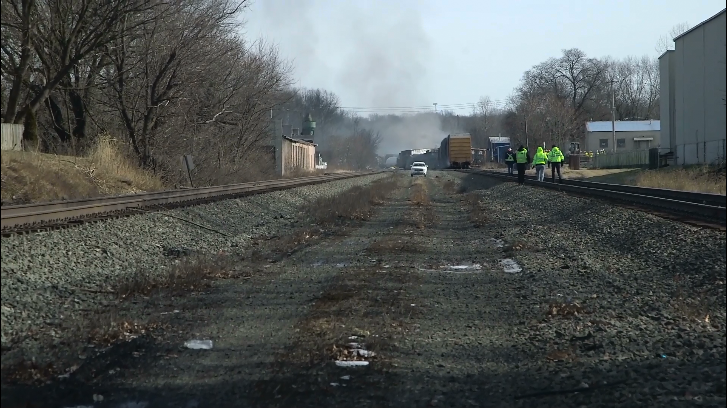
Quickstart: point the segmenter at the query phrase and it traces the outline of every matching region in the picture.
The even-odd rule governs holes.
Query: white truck
[[[422,175],[426,177],[427,176],[428,166],[423,162],[413,162],[411,168],[411,177],[413,177],[416,175]]]

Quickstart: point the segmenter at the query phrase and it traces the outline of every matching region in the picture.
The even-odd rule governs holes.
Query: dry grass
[[[324,236],[342,236],[351,221],[360,221],[365,220],[372,216],[376,207],[384,203],[386,198],[394,189],[398,188],[398,182],[392,177],[384,178],[364,187],[354,187],[339,195],[328,197],[320,198],[303,208],[303,213],[311,220],[305,224],[314,224],[314,226],[295,229],[279,236],[261,237],[253,250],[249,252],[249,260],[255,263],[281,259],[300,249],[311,245]]]
[[[656,170],[648,170],[636,175],[634,184],[638,186],[709,193],[726,194],[726,185],[725,172],[710,166],[688,166],[690,167],[672,168],[667,168]]]
[[[463,200],[469,213],[469,219],[472,224],[477,228],[481,227],[489,223],[491,219],[486,208],[480,198],[480,196],[475,193],[470,193],[465,196],[464,200]]]
[[[220,278],[241,277],[246,276],[234,269],[233,260],[230,256],[221,255],[214,257],[206,257],[184,258],[162,273],[151,273],[143,271],[122,278],[112,285],[112,290],[119,299],[128,299],[138,295],[149,296],[163,292],[175,295],[180,295],[186,292],[197,291],[209,286],[212,279]]]
[[[422,248],[420,246],[404,237],[395,237],[386,237],[372,243],[368,246],[367,251],[372,254],[399,253],[418,253],[422,252]]]
[[[3,380],[9,383],[33,385],[41,385],[55,379],[67,376],[76,371],[82,364],[81,360],[90,358],[110,346],[130,341],[136,338],[147,335],[164,326],[159,322],[154,322],[147,318],[140,320],[121,316],[125,313],[117,309],[104,308],[84,313],[83,318],[73,319],[60,333],[60,337],[55,339],[55,346],[48,346],[47,353],[42,357],[46,359],[42,363],[32,359],[22,358],[9,364],[3,361]],[[58,348],[59,343],[63,348]]]
[[[362,268],[338,275],[324,293],[315,302],[307,317],[299,322],[296,327],[299,334],[294,346],[279,356],[279,362],[286,367],[297,366],[312,367],[331,362],[338,359],[349,360],[377,360],[379,365],[386,361],[386,352],[396,347],[396,340],[405,333],[407,320],[420,311],[410,305],[415,301],[410,298],[405,288],[410,287],[418,278],[417,274],[393,271],[388,271],[385,280],[375,268]],[[363,357],[353,354],[349,345],[353,342],[361,344],[364,349],[375,353],[373,357]],[[301,376],[302,381],[307,376]]]
[[[104,136],[99,138],[86,157],[59,156],[33,152],[3,151],[1,165],[2,203],[23,203],[78,199],[110,195],[134,193],[159,190],[164,187],[161,180],[135,166],[122,152],[109,137]]]
[[[430,205],[430,201],[427,187],[424,181],[420,179],[415,179],[412,183],[410,193],[410,202],[415,205],[421,207],[421,206]]]
[[[458,192],[457,183],[451,180],[446,180],[442,185],[443,190],[447,193],[450,194],[454,194]]]
[[[437,220],[430,198],[428,188],[425,180],[420,179],[416,179],[412,181],[410,189],[410,195],[409,202],[412,206],[406,210],[404,217],[405,223],[411,225],[418,229],[422,230],[434,224]]]
[[[548,306],[546,313],[549,316],[577,316],[586,313],[584,308],[579,304],[575,302],[569,303],[562,302],[558,301],[559,302],[551,302]]]
[[[378,180],[366,186],[357,186],[352,188],[341,194],[330,197],[319,198],[309,206],[311,218],[319,224],[331,224],[344,221],[359,220],[364,220],[369,218],[373,213],[374,207],[383,204],[387,196],[398,187],[398,182],[392,173],[393,176]]]
[[[299,168],[289,169],[289,170],[285,172],[283,178],[287,179],[292,178],[306,177],[323,175],[325,174],[332,173],[325,170],[321,170],[317,169],[311,170],[304,170]]]

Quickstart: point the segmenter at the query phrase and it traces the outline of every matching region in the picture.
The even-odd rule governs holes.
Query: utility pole
[[[614,85],[613,85],[615,81],[612,77],[610,81],[611,83],[612,103],[611,107],[612,115],[612,133],[613,151],[615,154],[616,150],[616,141],[615,118],[615,94]]]

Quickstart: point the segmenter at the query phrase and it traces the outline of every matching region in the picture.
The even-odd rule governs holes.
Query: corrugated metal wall
[[[603,169],[612,168],[634,168],[647,167],[649,164],[649,150],[634,150],[636,151],[597,154],[593,156],[593,168],[599,168]]]
[[[298,170],[311,171],[315,169],[315,146],[308,144],[294,142],[287,139],[283,139],[282,153],[284,164],[286,170]]]
[[[1,123],[1,140],[2,150],[13,150],[22,151],[22,136],[24,128],[23,124],[17,124]]]

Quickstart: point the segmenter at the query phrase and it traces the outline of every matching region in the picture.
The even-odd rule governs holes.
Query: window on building
[[[599,142],[599,147],[602,148],[608,148],[608,139],[600,139]]]
[[[617,139],[617,148],[625,148],[626,146],[626,139],[624,138],[620,138],[622,139]]]

